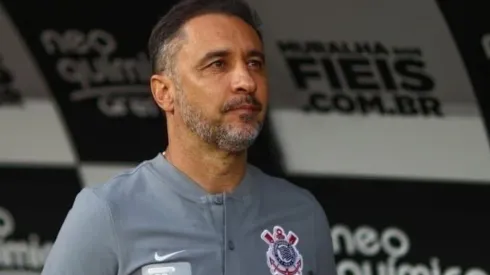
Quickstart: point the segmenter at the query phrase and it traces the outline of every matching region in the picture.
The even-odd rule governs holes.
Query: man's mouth
[[[232,111],[237,110],[242,110],[258,112],[262,109],[259,106],[250,104],[246,104],[248,105],[243,105],[233,108]]]

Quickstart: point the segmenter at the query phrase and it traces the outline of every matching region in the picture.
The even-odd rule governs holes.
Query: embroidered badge
[[[298,243],[299,239],[296,234],[291,231],[286,235],[282,227],[278,226],[275,226],[272,233],[267,230],[264,230],[260,237],[270,246],[266,254],[267,262],[271,272],[274,275],[302,275],[302,257],[297,249],[296,244]]]

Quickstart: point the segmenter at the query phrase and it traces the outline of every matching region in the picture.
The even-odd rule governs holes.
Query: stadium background
[[[488,95],[490,84],[490,5],[487,1],[427,0],[339,0],[267,1],[249,0],[261,15],[271,78],[272,104],[267,127],[251,150],[251,162],[270,173],[286,177],[297,184],[312,190],[324,207],[332,225],[339,275],[490,275],[489,247],[490,155],[488,135],[490,113]],[[71,1],[52,0],[44,1],[0,0],[0,274],[37,274],[63,220],[81,187],[105,181],[115,174],[157,154],[165,148],[166,143],[163,120],[150,98],[147,83],[149,68],[146,52],[146,43],[151,26],[174,2],[146,0],[127,2],[107,0]]]

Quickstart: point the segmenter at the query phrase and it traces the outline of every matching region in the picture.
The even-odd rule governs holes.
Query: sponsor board
[[[16,228],[15,218],[11,214],[8,209],[0,207],[0,274],[19,274],[16,273],[19,268],[23,274],[39,274],[50,251],[53,245],[53,241],[47,241],[41,242],[40,236],[36,233],[30,233],[26,239],[12,239],[11,236],[14,232]]]
[[[281,9],[275,9],[277,1],[251,1],[261,16],[270,73],[272,122],[283,152],[285,169],[291,174],[379,176],[486,181],[490,178],[490,151],[483,121],[470,78],[451,32],[436,1],[371,1],[367,3],[356,0],[314,1],[281,3]],[[308,14],[299,21],[298,14]]]
[[[0,167],[0,174],[0,230],[0,275],[21,274],[39,274],[47,257],[63,221],[71,206],[76,195],[80,191],[80,186],[75,169],[65,169],[41,168],[37,169],[10,167]]]
[[[331,177],[295,177],[288,179],[313,193],[324,209],[328,217],[331,230],[332,239],[339,275],[393,275],[426,274],[452,275],[477,274],[484,275],[490,273],[490,266],[485,252],[490,244],[490,240],[482,238],[490,228],[486,220],[490,191],[486,185],[449,184],[442,181],[434,181],[430,183],[412,180],[389,180]]]
[[[153,118],[159,116],[159,110],[153,103],[149,93],[148,81],[151,71],[147,54],[143,51],[137,52],[135,56],[127,57],[118,56],[117,52],[119,44],[114,35],[105,29],[91,29],[85,32],[79,29],[70,29],[62,31],[51,29],[44,29],[40,35],[40,40],[46,54],[55,58],[55,70],[60,79],[74,89],[68,92],[70,104],[83,104],[83,102],[93,100],[98,111],[104,116],[110,118],[121,118],[131,116],[139,118]]]
[[[0,5],[0,36],[2,40],[0,46],[0,163],[29,163],[47,165],[55,165],[59,164],[70,165],[74,164],[74,157],[68,133],[64,126],[56,105],[52,98],[49,90],[38,65],[26,46],[23,38],[2,5]]]
[[[424,54],[421,48],[413,47],[388,46],[379,41],[369,42],[363,42],[355,41],[350,43],[337,41],[324,42],[320,41],[278,41],[277,46],[284,57],[296,88],[307,93],[307,102],[302,109],[306,111],[312,111],[328,113],[352,114],[356,113],[366,115],[372,113],[376,113],[381,115],[439,117],[443,116],[443,108],[439,99],[431,95],[436,85],[434,78],[427,72],[426,65],[423,59]],[[328,90],[334,91],[330,94],[321,92],[321,87],[316,92],[310,83],[315,80],[324,80]]]
[[[46,54],[53,60],[55,73],[65,87],[62,104],[72,109],[65,112],[66,118],[74,135],[75,141],[80,151],[81,160],[94,161],[105,161],[118,160],[135,161],[139,160],[138,155],[131,159],[121,159],[122,156],[114,155],[112,151],[125,145],[130,146],[145,147],[152,149],[165,139],[161,133],[165,130],[160,111],[154,103],[149,89],[150,65],[146,54],[143,49],[132,56],[124,56],[117,53],[118,47],[124,47],[124,43],[120,43],[110,31],[102,29],[91,29],[85,32],[79,29],[71,29],[62,31],[47,29],[40,32],[40,41]],[[82,133],[96,131],[98,135],[87,135]],[[148,137],[152,142],[146,143],[144,137]],[[110,143],[110,138],[117,141]],[[139,131],[146,133],[140,136]]]
[[[88,162],[137,162],[153,157],[155,153],[163,148],[166,142],[165,124],[161,113],[153,101],[149,87],[150,67],[147,52],[147,42],[152,27],[159,17],[172,5],[172,1],[158,4],[159,9],[146,9],[153,1],[142,2],[137,5],[123,4],[112,1],[91,1],[82,3],[60,3],[53,7],[35,3],[27,13],[18,7],[23,4],[19,2],[6,3],[6,7],[13,20],[18,27],[36,61],[42,68],[43,74],[48,83],[61,110],[80,160]],[[136,14],[146,14],[142,19],[130,20]],[[114,14],[114,3],[118,8],[118,12]],[[32,20],[24,20],[27,16]],[[90,20],[86,19],[90,13]]]
[[[337,267],[338,275],[391,275],[412,274],[429,275],[433,274],[450,275],[487,275],[488,271],[478,266],[469,266],[462,261],[458,263],[446,261],[442,258],[434,255],[425,260],[413,261],[407,260],[406,256],[411,254],[412,248],[417,249],[416,245],[410,238],[409,234],[396,226],[392,226],[378,230],[368,225],[362,225],[356,228],[352,228],[343,224],[337,224],[332,227],[332,237],[335,256],[340,258],[337,263]]]

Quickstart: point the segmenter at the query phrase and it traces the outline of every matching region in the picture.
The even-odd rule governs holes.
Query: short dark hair
[[[257,33],[262,41],[262,35],[259,28],[260,24],[260,20],[257,14],[247,3],[240,0],[182,0],[171,8],[156,24],[152,29],[148,44],[149,55],[153,73],[157,73],[163,71],[171,71],[173,66],[172,61],[173,57],[178,50],[179,46],[174,42],[179,35],[182,26],[191,19],[198,16],[211,13],[220,13],[238,17],[251,26]]]

